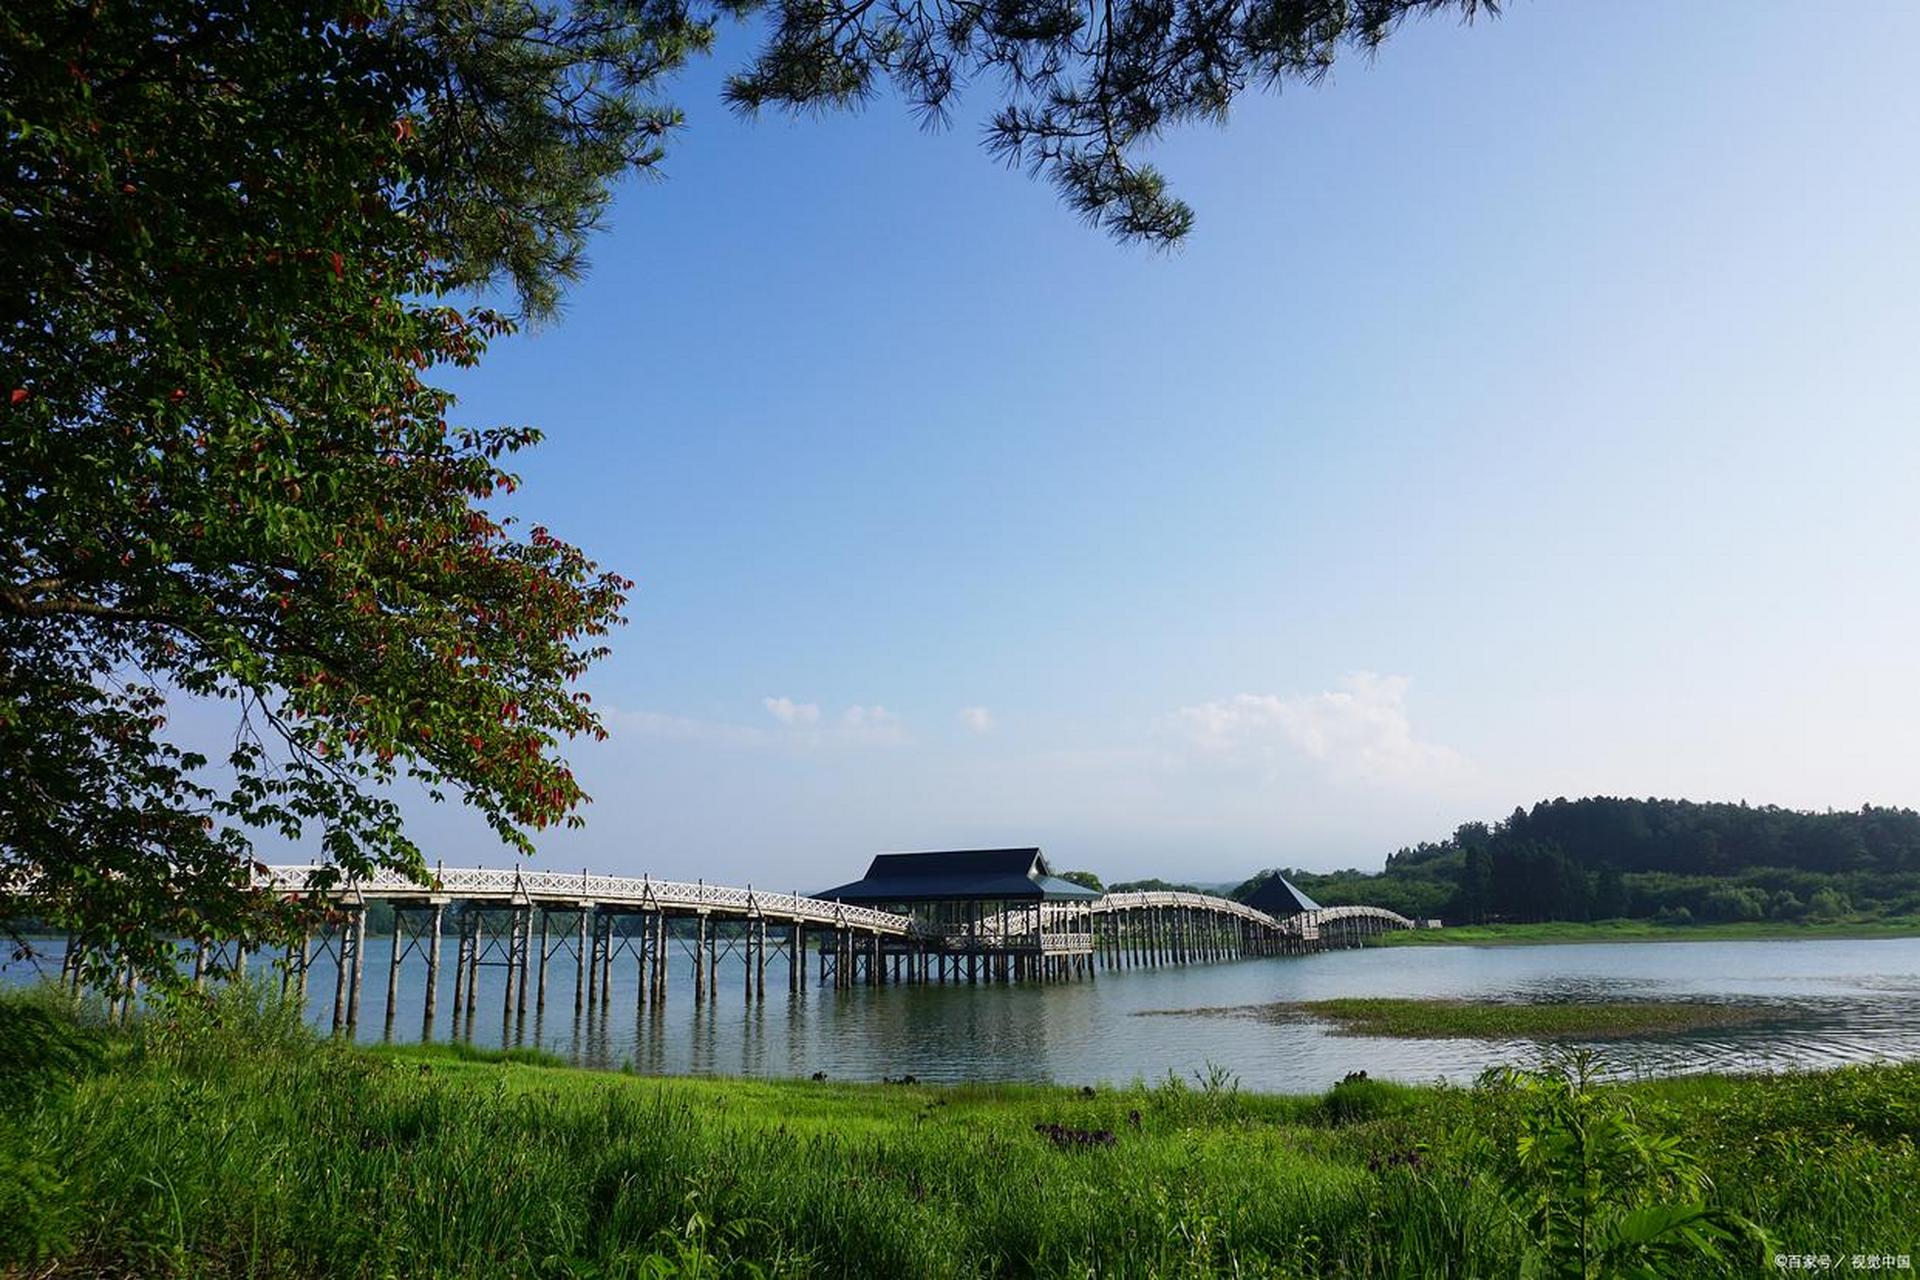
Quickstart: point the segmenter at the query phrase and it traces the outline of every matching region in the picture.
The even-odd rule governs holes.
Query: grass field
[[[1389,998],[1340,998],[1270,1006],[1280,1016],[1303,1016],[1326,1022],[1343,1034],[1413,1039],[1438,1038],[1559,1040],[1613,1040],[1730,1026],[1755,1026],[1777,1016],[1765,1007],[1703,1002],[1486,1003],[1439,999]]]
[[[1804,923],[1765,921],[1667,925],[1648,920],[1619,919],[1593,922],[1558,921],[1528,924],[1459,925],[1433,930],[1398,931],[1381,936],[1380,943],[1391,946],[1502,945],[1611,942],[1766,940],[1837,938],[1865,939],[1920,936],[1920,916],[1900,916],[1875,920]]]
[[[1476,1089],[1412,1088],[1356,1078],[1315,1097],[1242,1094],[1226,1075],[1095,1092],[1028,1086],[943,1087],[630,1077],[445,1046],[360,1050],[316,1040],[269,1000],[235,998],[122,1032],[23,1018],[21,1001],[1,1001],[0,1275],[353,1276],[1499,1276],[1567,1261],[1567,1214],[1663,1275],[1767,1274],[1768,1250],[1920,1255],[1920,1066],[1858,1068],[1816,1075],[1583,1086],[1557,1074],[1492,1079]],[[1661,1221],[1692,1214],[1703,1252]],[[1565,1162],[1576,1146],[1595,1162],[1593,1177]]]

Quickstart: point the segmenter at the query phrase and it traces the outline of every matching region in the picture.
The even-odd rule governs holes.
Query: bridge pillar
[[[405,927],[405,908],[396,902],[394,906],[393,927],[389,960],[383,1034],[385,1039],[391,1039],[392,1031],[397,1013],[397,1003],[399,988],[399,973]]]
[[[601,1001],[601,972],[600,957],[602,932],[605,914],[596,907],[589,919],[583,919],[582,928],[587,938],[585,955],[586,1005],[590,1013],[598,1009]]]
[[[653,956],[653,1000],[656,1007],[664,1007],[668,995],[670,971],[669,964],[672,933],[666,913],[661,910],[654,912],[652,924],[654,933]]]
[[[333,935],[333,947],[336,958],[336,981],[331,1029],[336,1034],[346,1025],[346,1007],[347,991],[350,981],[348,962],[348,944],[346,940],[346,922],[342,920],[329,925],[329,930]]]
[[[708,919],[707,913],[703,911],[696,915],[696,934],[694,956],[694,1000],[697,1006],[704,1002],[706,997],[706,978],[705,951],[707,943]]]
[[[543,1013],[546,1006],[547,993],[550,938],[550,920],[548,911],[544,908],[540,908],[539,952],[536,991],[536,1013]]]
[[[437,1011],[437,992],[443,924],[443,904],[437,901],[432,904],[429,926],[429,940],[426,958],[427,967],[423,1007],[423,1038],[427,1037]]]
[[[577,1016],[584,1010],[587,983],[586,970],[588,912],[584,901],[579,908],[575,925],[576,981],[574,1007]]]
[[[463,1009],[467,968],[468,924],[464,911],[457,921],[456,940],[456,953],[453,973],[454,983],[452,998],[452,1007],[457,1034],[458,1018]]]
[[[507,917],[507,934],[505,942],[505,970],[502,997],[503,1027],[510,1027],[515,1009],[516,973],[516,958],[519,950],[520,912],[518,908],[509,906]],[[503,1033],[503,1044],[506,1038]]]
[[[478,976],[481,954],[485,933],[485,922],[484,913],[477,903],[468,903],[471,934],[467,954],[467,980],[465,1012],[469,1024],[467,1030],[471,1034],[471,1022],[477,1011],[477,996]]]
[[[614,947],[614,932],[617,922],[617,914],[611,911],[604,913],[603,936],[600,959],[601,971],[600,976],[601,1004],[603,1015],[610,1010],[611,999],[612,958]]]
[[[366,932],[366,912],[363,904],[354,909],[350,921],[350,931],[352,938],[352,982],[348,997],[347,1023],[350,1034],[357,1025],[363,988],[364,968],[364,948]]]

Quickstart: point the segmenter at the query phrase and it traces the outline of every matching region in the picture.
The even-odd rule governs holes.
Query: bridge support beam
[[[423,1006],[423,1037],[429,1035],[437,1010],[437,996],[443,925],[444,904],[436,901],[431,907],[428,944],[426,958],[426,973]]]

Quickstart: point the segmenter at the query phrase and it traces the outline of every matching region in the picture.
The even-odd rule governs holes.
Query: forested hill
[[[1745,804],[1595,797],[1544,801],[1496,823],[1466,823],[1446,839],[1392,853],[1383,872],[1286,873],[1322,903],[1366,902],[1449,921],[1587,919],[1639,916],[1673,919],[1793,919],[1920,912],[1920,814],[1911,809],[1866,807],[1856,812],[1807,812]],[[1236,895],[1249,894],[1271,871],[1242,884]]]

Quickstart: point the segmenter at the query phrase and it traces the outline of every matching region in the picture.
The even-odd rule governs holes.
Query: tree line
[[[1451,923],[1528,922],[1647,918],[1679,923],[1695,921],[1818,920],[1920,914],[1920,811],[1866,805],[1855,811],[1813,812],[1746,804],[1598,797],[1545,800],[1495,823],[1467,822],[1445,839],[1400,849],[1388,857],[1382,872],[1283,870],[1290,880],[1326,906],[1361,902]],[[1250,877],[1233,895],[1245,899],[1275,870]]]

